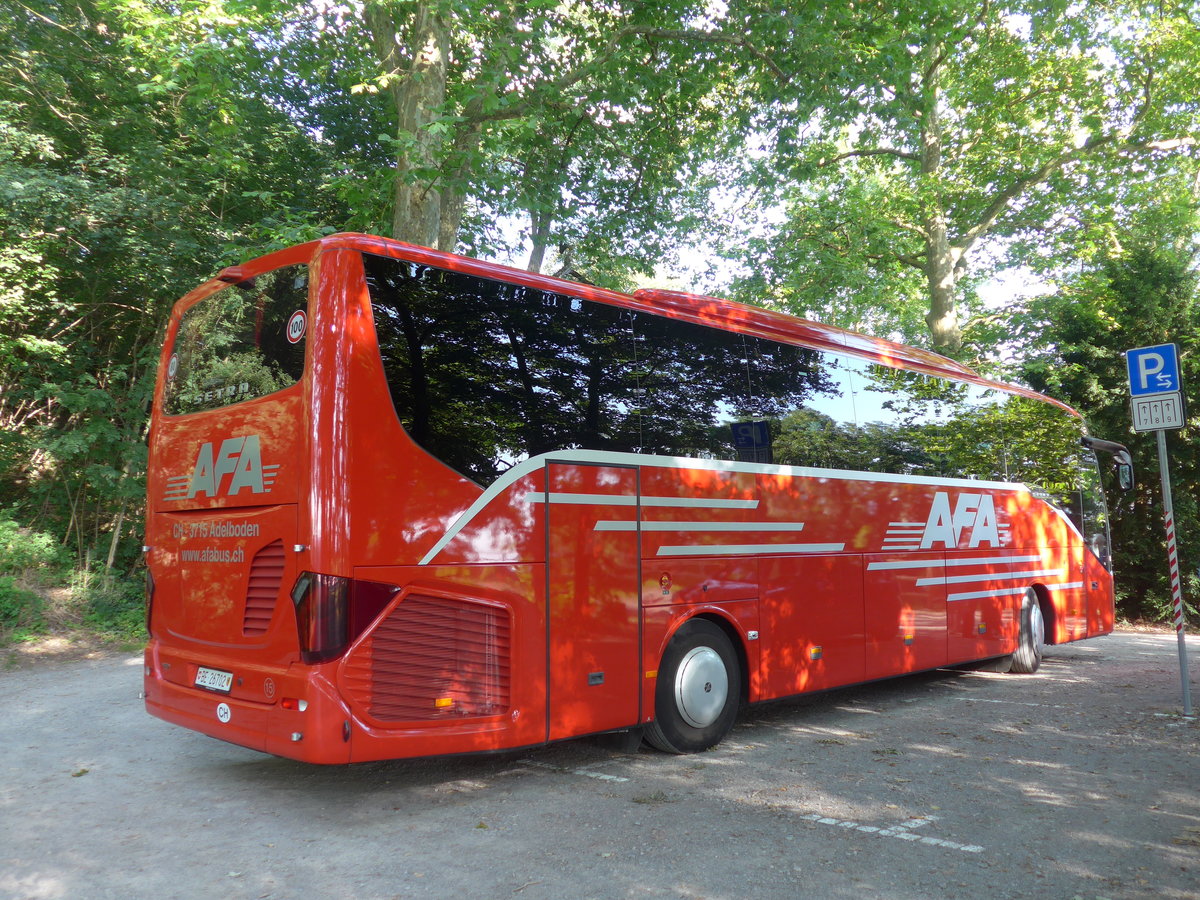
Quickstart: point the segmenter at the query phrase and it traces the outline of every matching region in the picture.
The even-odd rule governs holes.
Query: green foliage
[[[1185,385],[1200,385],[1200,298],[1189,229],[1179,238],[1161,229],[1162,219],[1155,215],[1147,224],[1114,246],[1095,266],[1065,282],[1059,292],[1036,300],[1012,318],[1011,332],[1022,346],[1021,376],[1036,388],[1067,401],[1084,412],[1094,435],[1128,443],[1137,473],[1137,489],[1129,494],[1120,493],[1111,474],[1106,484],[1113,521],[1113,548],[1119,588],[1119,610],[1127,618],[1169,619],[1172,607],[1168,580],[1156,438],[1151,434],[1131,434],[1124,350],[1167,342],[1178,343]],[[1192,574],[1200,565],[1200,513],[1193,487],[1200,482],[1199,420],[1193,415],[1183,430],[1167,432],[1181,571]]]
[[[0,633],[21,635],[41,630],[44,626],[41,597],[36,593],[20,586],[14,577],[5,575],[0,577]]]
[[[1192,10],[1144,3],[1088,4],[923,0],[886,8],[876,3],[845,5],[816,14],[808,4],[791,4],[795,20],[808,16],[805,46],[824,45],[803,61],[827,76],[823,86],[801,78],[778,78],[763,85],[758,127],[771,151],[745,165],[745,192],[766,195],[756,241],[735,234],[729,252],[751,270],[738,293],[768,298],[791,310],[957,350],[961,322],[981,311],[971,289],[973,273],[1013,264],[1055,269],[1065,259],[1094,254],[1130,213],[1162,197],[1164,183],[1195,172],[1200,113],[1196,100],[1198,34]],[[756,38],[773,43],[783,36],[757,22],[758,1],[731,2],[731,15],[744,10]],[[774,60],[797,53],[768,42]],[[920,326],[925,313],[931,335]]]
[[[54,536],[23,527],[6,517],[0,517],[0,634],[10,639],[17,639],[39,633],[46,628],[45,604],[41,595],[35,588],[51,586],[66,579],[70,564],[69,555],[64,553]]]
[[[78,579],[74,588],[75,602],[82,614],[82,623],[92,631],[112,639],[133,642],[144,642],[147,637],[145,626],[145,598],[143,581],[139,574],[131,576],[114,577],[103,574],[96,574]]]
[[[69,565],[69,560],[56,539],[51,534],[36,532],[19,525],[10,519],[0,517],[0,575],[17,575],[42,576],[47,580],[60,576]]]
[[[245,43],[247,30],[274,22],[253,4],[129,4],[99,0],[46,0],[35,9],[17,0],[0,0],[0,15],[8,23],[0,39],[0,501],[19,521],[53,534],[81,566],[98,559],[127,571],[138,559],[148,405],[165,314],[173,301],[226,262],[332,229],[326,217],[345,218],[328,201],[329,168],[322,147],[281,110],[256,96],[260,50]]]

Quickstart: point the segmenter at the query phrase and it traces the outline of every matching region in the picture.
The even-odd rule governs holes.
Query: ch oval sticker
[[[231,709],[227,703],[222,702],[218,704],[216,711],[217,718],[222,723],[228,723],[231,719]]]

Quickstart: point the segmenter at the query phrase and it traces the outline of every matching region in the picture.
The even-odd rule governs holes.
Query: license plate
[[[233,677],[232,673],[212,669],[204,667],[199,667],[194,682],[195,686],[215,691],[227,693],[230,691]]]

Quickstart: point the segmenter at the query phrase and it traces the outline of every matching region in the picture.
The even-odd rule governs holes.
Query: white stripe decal
[[[1029,577],[1036,577],[1051,576],[1058,577],[1064,574],[1064,569],[1050,569],[1019,572],[997,573],[956,576],[942,576],[930,578],[921,578],[916,581],[917,586],[923,586],[935,584],[953,584],[1013,580]]]
[[[829,543],[827,544],[763,544],[741,545],[696,545],[662,546],[656,554],[661,557],[742,555],[816,553],[839,552],[845,548],[845,543]]]
[[[946,598],[948,602],[964,600],[987,598],[995,598],[1023,594],[1028,589],[1025,587],[1012,588],[953,594],[949,594]]]
[[[626,506],[637,506],[637,494],[622,495],[612,494],[550,493],[548,496],[549,502],[559,504],[588,505]],[[547,495],[543,492],[526,492],[524,502],[531,504],[547,502]]]
[[[1020,587],[990,591],[985,591],[953,594],[947,595],[947,601],[951,601],[1010,596],[1024,593],[1027,588]],[[1056,590],[1075,589],[1083,586],[1083,582],[1049,584],[1044,586],[1049,589]]]
[[[758,500],[742,499],[695,498],[641,496],[640,505],[644,507],[696,508],[705,509],[755,509],[760,504]],[[548,501],[553,504],[627,506],[639,505],[637,495],[622,495],[567,493],[551,492]],[[548,496],[542,492],[531,491],[525,495],[524,502],[532,504],[545,502]]]
[[[1041,557],[1037,555],[1025,556],[996,556],[979,558],[914,560],[873,562],[868,565],[868,571],[877,571],[916,568],[927,568],[991,564],[1035,562],[1040,561]]]
[[[808,478],[843,481],[866,481],[884,484],[906,484],[968,488],[975,491],[983,489],[1002,490],[1028,495],[1030,489],[1021,483],[889,474],[729,461],[645,455],[610,451],[584,450],[567,450],[531,457],[511,467],[483,491],[469,507],[455,518],[442,536],[420,560],[420,565],[427,565],[487,506],[519,480],[551,463],[573,463],[673,469],[714,472],[760,474],[779,477]]]
[[[640,530],[647,532],[686,532],[690,531],[709,532],[799,532],[803,529],[804,523],[709,522],[653,521],[614,521],[602,520],[597,522],[594,530],[600,532],[614,532],[637,531],[640,523]]]

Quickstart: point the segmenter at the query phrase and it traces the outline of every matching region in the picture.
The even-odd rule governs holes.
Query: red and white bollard
[[[1165,436],[1165,431],[1157,430],[1158,454],[1163,493],[1164,515],[1164,523],[1166,532],[1169,570],[1174,608],[1174,622],[1177,634],[1183,698],[1183,716],[1192,717],[1189,670],[1184,625],[1184,613],[1177,553],[1172,501]]]

